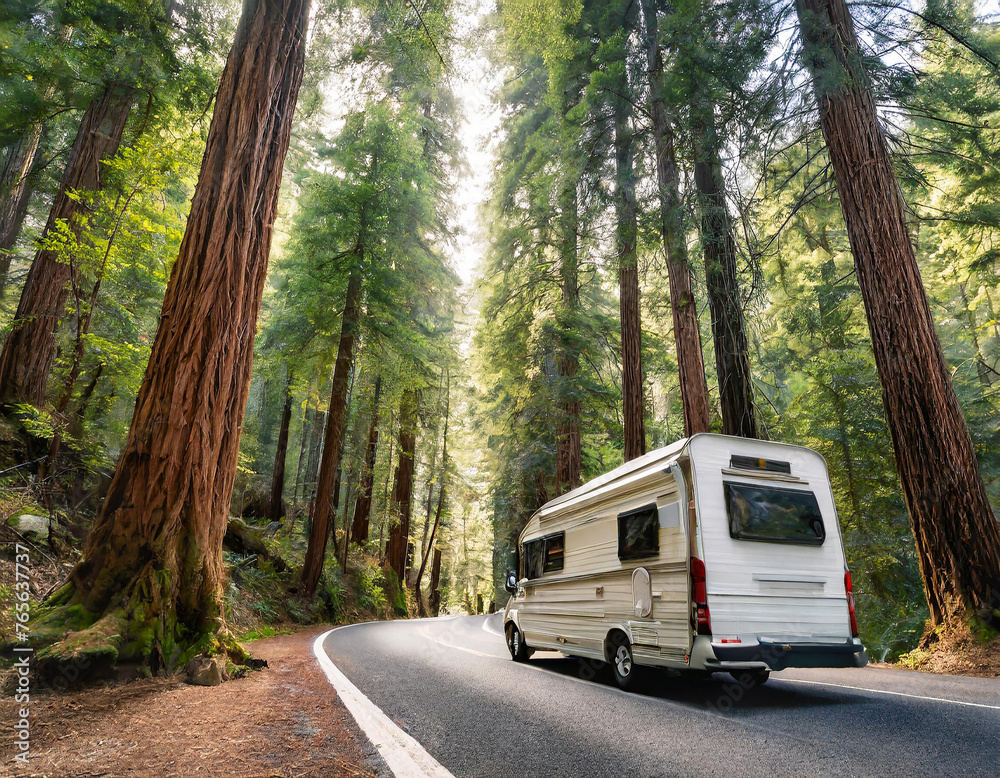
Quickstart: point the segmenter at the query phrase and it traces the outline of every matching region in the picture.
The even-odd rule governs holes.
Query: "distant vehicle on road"
[[[699,434],[647,454],[545,504],[529,520],[519,539],[519,572],[509,571],[506,587],[512,595],[504,614],[504,631],[513,660],[525,662],[536,648],[609,662],[621,688],[630,688],[646,666],[707,673],[725,671],[744,682],[765,683],[770,672],[792,667],[864,667],[868,660],[858,635],[851,584],[826,463],[819,453],[800,446],[712,434]]]

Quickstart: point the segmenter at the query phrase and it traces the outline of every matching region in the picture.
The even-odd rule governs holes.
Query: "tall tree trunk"
[[[42,122],[34,122],[11,149],[5,161],[3,170],[0,174],[0,301],[5,295],[9,280],[9,272],[13,257],[13,250],[26,216],[33,189],[32,183],[42,127]]]
[[[32,192],[32,174],[38,164],[40,143],[44,129],[44,120],[36,117],[25,129],[9,153],[0,177],[0,301],[4,297],[8,283],[12,252],[24,221]],[[72,26],[62,25],[56,38],[63,44],[68,42],[72,33]],[[55,95],[55,83],[49,83],[43,92],[41,104],[47,105]]]
[[[640,289],[637,256],[637,212],[633,158],[633,134],[631,124],[631,104],[623,95],[627,93],[627,82],[619,86],[624,94],[614,97],[614,141],[616,168],[616,239],[620,292],[620,317],[624,438],[624,460],[628,461],[644,454],[646,448],[644,418],[645,406],[644,400],[641,337]]]
[[[381,398],[382,378],[380,374],[376,379],[368,433],[364,468],[362,474],[360,489],[355,508],[350,534],[350,540],[358,544],[364,544],[368,540],[373,491],[379,432],[379,406]]]
[[[297,508],[302,482],[302,471],[308,452],[309,441],[311,437],[314,418],[313,412],[310,406],[312,387],[311,380],[306,392],[300,429],[300,442],[293,493],[293,519],[294,517],[294,509]]]
[[[658,38],[658,24],[655,0],[641,0],[645,27],[644,43],[647,53],[647,71],[650,93],[650,112],[654,143],[659,197],[660,228],[666,255],[675,347],[686,437],[709,430],[710,420],[708,395],[697,309],[693,288],[684,228],[683,206],[679,192],[679,177],[674,148],[674,136],[665,107],[662,54]]]
[[[313,496],[315,492],[318,469],[323,446],[323,435],[326,425],[326,412],[316,409],[314,411],[304,483],[304,491]]]
[[[389,487],[395,476],[392,465],[394,455],[395,437],[389,436],[389,449],[387,458],[386,475],[383,485],[380,501],[379,510],[383,517],[379,527],[379,543],[380,565],[386,562],[388,550],[385,537],[386,523],[385,515],[389,504]],[[395,422],[391,413],[389,429],[393,430]]]
[[[579,356],[573,333],[579,306],[578,252],[578,213],[577,176],[574,170],[564,170],[565,179],[561,185],[559,200],[561,213],[559,217],[560,241],[560,279],[562,298],[559,314],[560,338],[557,357],[558,381],[557,395],[560,399],[559,419],[557,424],[556,479],[560,495],[580,484],[582,459],[580,425],[581,404],[579,400],[576,377],[579,370]]]
[[[417,417],[417,402],[415,392],[411,389],[406,389],[403,393],[400,405],[400,426],[398,440],[398,461],[391,501],[394,513],[398,518],[398,522],[391,527],[386,554],[389,567],[394,571],[401,587],[404,583],[411,517]]]
[[[289,369],[287,376],[284,402],[282,412],[272,474],[269,515],[272,522],[280,521],[284,513],[282,504],[290,423],[292,412],[292,394],[291,387],[293,376]]]
[[[63,308],[68,283],[73,272],[71,264],[60,260],[56,251],[42,247],[37,253],[24,286],[11,330],[0,353],[0,402],[22,402],[40,406],[44,404],[49,373],[55,357],[55,334]],[[80,230],[79,218],[86,206],[72,193],[101,189],[104,179],[102,161],[115,155],[121,143],[134,95],[133,91],[108,85],[90,104],[81,122],[44,230],[43,241],[61,220],[76,234]]]
[[[442,562],[442,550],[436,547],[433,552],[433,559],[430,584],[429,605],[430,615],[435,617],[439,615],[441,594],[440,591],[441,566]]]
[[[314,595],[322,572],[327,540],[331,527],[331,518],[334,514],[332,494],[335,480],[340,469],[348,407],[348,392],[354,357],[354,349],[360,321],[360,308],[362,289],[360,260],[358,256],[358,262],[352,270],[348,282],[338,351],[334,370],[329,411],[327,417],[322,459],[320,463],[316,489],[315,504],[307,549],[303,565],[302,580],[304,595],[310,598]]]
[[[759,437],[753,402],[753,391],[747,338],[738,279],[737,251],[731,218],[728,210],[713,105],[699,107],[694,113],[697,150],[694,168],[696,185],[701,201],[701,233],[706,269],[706,284],[710,305],[722,420],[724,434],[753,438]]]
[[[421,563],[415,578],[414,588],[418,605],[418,612],[424,614],[424,608],[421,587],[422,578],[424,574],[429,554],[434,547],[436,535],[442,515],[446,492],[448,460],[448,452],[447,447],[450,411],[450,374],[446,381],[446,394],[441,468],[440,473],[440,484],[437,505],[432,526],[429,535],[426,532],[421,548]],[[427,523],[430,524],[430,493],[428,499],[428,508]]]
[[[945,363],[905,220],[905,207],[878,118],[849,10],[844,0],[796,0],[806,66],[812,74],[822,129],[832,164],[868,322],[876,364],[882,384],[886,419],[892,437],[897,466],[912,526],[933,625],[952,624],[974,614],[1000,626],[1000,531],[990,508],[971,439]]]
[[[168,284],[158,329],[128,435],[106,499],[85,545],[84,556],[51,604],[70,604],[73,622],[101,620],[74,640],[63,641],[74,662],[90,648],[106,669],[109,659],[139,661],[154,671],[177,666],[193,653],[222,643],[236,660],[246,658],[225,629],[222,587],[225,574],[222,549],[237,466],[240,434],[250,381],[256,321],[262,296],[283,165],[289,142],[294,108],[303,73],[309,0],[247,0],[220,83],[199,179],[181,247]],[[68,613],[53,607],[44,619],[59,638]],[[110,633],[121,637],[114,645],[105,639]]]

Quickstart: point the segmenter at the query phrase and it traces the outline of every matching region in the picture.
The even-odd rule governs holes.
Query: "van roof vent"
[[[731,460],[730,467],[736,469],[740,469],[790,474],[791,470],[790,463],[779,461],[740,455],[732,455]]]

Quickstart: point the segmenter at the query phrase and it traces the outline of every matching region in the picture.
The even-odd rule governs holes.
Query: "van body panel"
[[[619,628],[633,640],[633,630],[641,644],[655,649],[656,661],[684,661],[691,639],[687,601],[687,539],[674,475],[667,475],[660,456],[629,473],[610,491],[591,490],[590,499],[575,501],[573,491],[558,502],[548,504],[533,516],[520,537],[522,543],[564,532],[563,569],[520,583],[523,593],[517,600],[518,623],[528,646],[603,658],[608,631]],[[618,558],[618,514],[653,505],[657,512],[659,553],[654,557],[626,561]],[[632,574],[641,567],[649,576],[651,601],[647,616],[636,613]]]
[[[763,441],[696,435],[689,443],[697,507],[698,528],[705,557],[708,600],[713,636],[741,640],[749,644],[760,641],[789,642],[843,642],[851,638],[848,605],[844,579],[846,568],[840,529],[824,458],[808,449]],[[752,485],[789,492],[812,492],[822,514],[825,537],[820,546],[732,538],[725,496],[724,483]],[[734,455],[788,463],[790,473],[754,472],[731,467]]]

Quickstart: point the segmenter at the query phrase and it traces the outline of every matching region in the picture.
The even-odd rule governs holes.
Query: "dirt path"
[[[259,776],[341,776],[348,778],[386,774],[369,742],[362,736],[313,657],[312,643],[324,629],[315,628],[252,643],[252,653],[269,661],[269,669],[214,687],[195,687],[173,678],[146,680],[64,694],[46,694],[31,700],[31,762],[28,768],[13,764],[12,727],[17,707],[9,695],[0,702],[3,737],[0,746],[0,775],[97,776],[212,776],[221,778]]]

